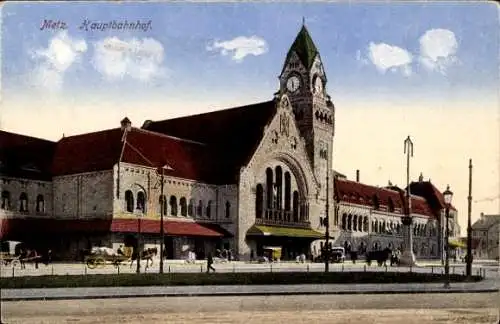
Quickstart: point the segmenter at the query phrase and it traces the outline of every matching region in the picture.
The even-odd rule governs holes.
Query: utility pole
[[[469,181],[468,204],[468,213],[467,236],[467,244],[466,275],[469,280],[472,273],[472,235],[471,214],[472,192],[472,159],[469,159]]]
[[[329,169],[327,166],[326,175],[326,205],[325,218],[326,222],[325,237],[325,272],[329,272],[329,223],[330,225],[329,218]]]
[[[163,268],[164,262],[164,207],[166,203],[165,200],[166,200],[164,196],[164,168],[162,165],[161,176],[161,200],[160,198],[161,203],[160,210],[160,235],[161,239],[160,242],[160,263],[159,272],[160,274],[164,273],[164,266]]]

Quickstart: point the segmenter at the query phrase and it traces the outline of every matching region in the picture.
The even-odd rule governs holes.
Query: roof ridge
[[[20,137],[22,137],[35,140],[43,141],[53,143],[57,143],[57,141],[54,141],[43,138],[17,133],[1,130],[0,129],[0,133],[3,133]]]
[[[270,100],[257,102],[252,104],[248,104],[241,106],[226,108],[219,109],[201,113],[188,115],[172,118],[154,121],[150,122],[155,123],[166,121],[171,121],[179,119],[194,117],[216,113],[217,112],[234,110],[246,108],[252,106],[260,105],[263,104],[267,104],[275,101],[275,98]]]
[[[197,144],[204,146],[208,146],[206,145],[208,144],[200,142],[188,139],[181,138],[165,134],[149,130],[135,127],[133,127],[132,130],[149,134],[158,136],[182,141],[190,143]]]
[[[114,128],[107,129],[96,131],[90,132],[78,134],[62,137],[58,142],[62,141],[63,140],[71,138],[80,137],[88,135],[97,134],[102,133],[109,132],[121,129],[120,127],[116,127]]]

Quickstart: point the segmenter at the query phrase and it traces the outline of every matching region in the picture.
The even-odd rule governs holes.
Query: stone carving
[[[280,133],[288,137],[289,135],[289,119],[288,115],[284,114],[281,114],[280,117]]]
[[[276,144],[278,143],[279,135],[277,131],[275,129],[272,133],[272,143]]]
[[[291,140],[291,148],[294,150],[296,150],[298,142],[296,137],[292,137]]]

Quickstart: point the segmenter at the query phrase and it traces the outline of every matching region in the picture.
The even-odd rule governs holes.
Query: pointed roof
[[[307,69],[311,68],[315,58],[319,53],[316,46],[313,41],[305,25],[303,25],[290,48],[287,55],[287,61],[294,51],[296,53],[303,64]]]

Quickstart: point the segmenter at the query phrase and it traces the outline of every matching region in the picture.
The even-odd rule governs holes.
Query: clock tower
[[[316,177],[321,185],[320,194],[321,199],[326,199],[326,178],[327,170],[331,170],[332,151],[334,132],[334,106],[325,88],[327,81],[320,55],[305,25],[303,25],[288,52],[280,77],[280,94],[287,94],[290,100],[301,135],[305,139],[307,153],[315,173]],[[334,192],[330,186],[330,193]],[[332,174],[329,179],[332,180]]]

